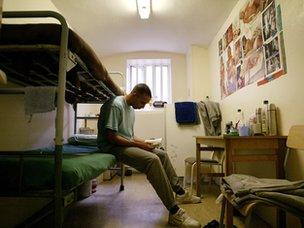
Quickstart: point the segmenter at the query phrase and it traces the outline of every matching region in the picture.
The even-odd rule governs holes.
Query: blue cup
[[[240,127],[239,130],[239,136],[249,136],[250,134],[250,130],[249,126],[244,125]]]

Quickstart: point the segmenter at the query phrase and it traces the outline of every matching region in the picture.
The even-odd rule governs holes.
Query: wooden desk
[[[235,173],[234,167],[234,163],[239,162],[248,162],[271,161],[275,162],[276,172],[276,178],[285,178],[284,169],[283,167],[284,163],[284,159],[286,148],[286,142],[287,136],[241,136],[196,136],[196,159],[197,169],[196,188],[196,192],[197,196],[201,196],[200,181],[201,177],[200,172],[201,168],[200,167],[201,153],[203,146],[224,147],[226,155],[225,166],[225,172],[226,176]],[[226,221],[227,227],[232,227],[233,223],[233,209],[232,205],[228,202],[226,212]],[[253,151],[261,150],[265,151],[266,150],[273,153],[245,154],[238,154],[235,152],[239,150],[255,150]],[[278,220],[282,218],[282,216],[278,216]],[[285,221],[279,221],[279,224],[281,224]]]
[[[284,178],[284,170],[283,168],[284,156],[286,149],[286,142],[287,136],[241,136],[196,136],[196,149],[197,171],[197,176],[196,183],[199,183],[201,178],[200,172],[200,168],[201,152],[203,147],[206,146],[222,147],[225,148],[226,157],[225,162],[225,174],[229,175],[236,172],[233,169],[233,164],[236,162],[250,162],[267,161],[271,161],[275,162],[276,170],[276,178]],[[268,150],[273,152],[271,155],[270,153],[264,154],[240,154],[242,155],[236,153],[237,150],[247,150]],[[196,184],[196,189],[197,195],[200,196],[200,185]]]

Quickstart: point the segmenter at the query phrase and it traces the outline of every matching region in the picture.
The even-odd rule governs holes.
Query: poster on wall
[[[276,6],[275,0],[248,0],[240,11],[238,15],[228,27],[222,37],[218,42],[218,51],[220,63],[220,87],[222,99],[243,88],[255,82],[259,85],[264,84],[286,73],[286,69],[282,27],[280,6]]]
[[[263,30],[264,52],[265,59],[266,73],[265,77],[256,84],[262,85],[271,81],[287,73],[286,60],[284,43],[282,26],[281,15],[281,10],[280,5],[276,6],[274,1],[266,7],[262,15]]]

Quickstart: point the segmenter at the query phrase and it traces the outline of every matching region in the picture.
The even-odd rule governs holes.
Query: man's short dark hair
[[[141,95],[146,95],[150,97],[151,98],[152,96],[150,88],[145,84],[144,83],[140,83],[135,86],[134,87],[132,90],[132,92],[135,92]]]

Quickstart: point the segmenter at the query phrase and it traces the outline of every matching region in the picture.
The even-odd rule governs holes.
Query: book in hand
[[[146,139],[145,142],[150,143],[154,146],[156,147],[160,146],[162,142],[162,138],[153,138],[151,139]]]

